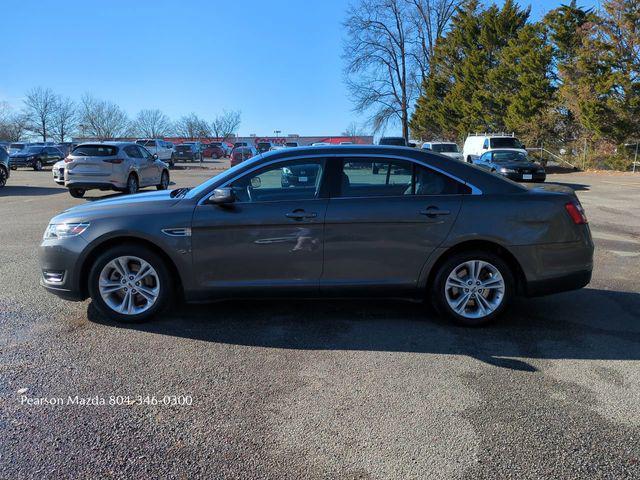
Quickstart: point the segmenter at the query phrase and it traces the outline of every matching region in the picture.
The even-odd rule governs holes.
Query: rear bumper
[[[559,277],[536,281],[529,282],[526,286],[526,296],[531,297],[548,295],[567,291],[576,290],[582,288],[590,283],[592,276],[592,269],[579,272],[575,272]]]

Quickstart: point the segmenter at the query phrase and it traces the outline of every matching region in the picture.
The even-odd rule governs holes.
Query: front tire
[[[135,323],[146,321],[158,314],[168,305],[172,295],[172,284],[168,269],[163,259],[151,250],[137,244],[124,244],[108,250],[99,257],[91,267],[88,279],[90,296],[98,311],[107,317],[118,322]]]
[[[86,191],[85,189],[79,188],[70,188],[69,191],[70,195],[74,198],[81,198],[85,195]]]
[[[43,169],[43,165],[41,160],[36,160],[33,166],[33,170],[36,171],[40,171]]]
[[[510,268],[504,260],[494,253],[481,251],[470,251],[452,255],[439,268],[434,279],[432,295],[435,306],[440,313],[460,325],[471,327],[486,325],[501,315],[507,307],[515,293],[515,281]]]

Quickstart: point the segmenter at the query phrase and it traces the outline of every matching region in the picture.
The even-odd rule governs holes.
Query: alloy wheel
[[[491,263],[480,260],[470,260],[460,264],[451,271],[445,282],[445,297],[448,304],[453,311],[464,318],[473,319],[480,319],[488,316],[498,309],[504,300],[505,292],[505,281],[499,270]]]
[[[120,256],[107,263],[103,268],[100,274],[98,284],[100,295],[105,304],[115,312],[124,315],[138,315],[147,311],[156,303],[160,294],[160,277],[154,268],[147,261],[135,256]]]

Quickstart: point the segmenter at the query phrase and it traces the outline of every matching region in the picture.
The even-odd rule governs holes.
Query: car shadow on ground
[[[561,182],[550,181],[547,183],[557,185],[566,186],[571,188],[575,191],[588,191],[591,189],[591,185],[575,183]]]
[[[65,192],[65,188],[29,186],[16,186],[9,183],[0,189],[0,197],[7,196],[41,196],[58,194]]]
[[[421,304],[388,300],[232,300],[202,305],[179,305],[152,322],[141,324],[118,324],[103,318],[90,303],[87,315],[90,321],[115,328],[132,329],[144,332],[218,343],[286,349],[375,351],[465,355],[494,366],[521,371],[536,371],[536,367],[525,359],[640,360],[640,294],[592,289],[583,290],[541,298],[517,300],[502,320],[483,328],[464,328],[450,324]]]

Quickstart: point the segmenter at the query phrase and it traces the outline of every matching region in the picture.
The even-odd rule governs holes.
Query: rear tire
[[[93,302],[99,312],[108,318],[118,322],[135,323],[146,321],[159,313],[168,305],[173,293],[173,288],[168,268],[163,259],[154,252],[142,246],[134,244],[125,244],[109,249],[98,258],[91,267],[88,279],[89,292]],[[143,269],[144,263],[152,268],[139,282],[137,276]],[[118,268],[113,268],[117,259],[121,260]],[[145,290],[135,290],[141,287]],[[127,295],[129,300],[125,304]]]
[[[6,184],[8,176],[8,173],[4,167],[0,166],[0,188],[4,187]]]
[[[127,181],[127,185],[124,192],[127,194],[134,194],[138,192],[139,188],[139,184],[138,179],[136,174],[132,173],[128,177]]]
[[[84,194],[85,196],[86,191],[85,189],[77,188],[70,188],[69,191],[70,195],[74,198],[83,198]]]
[[[437,271],[432,287],[432,298],[434,305],[440,314],[447,317],[462,326],[473,327],[486,325],[500,316],[508,306],[515,294],[515,282],[513,274],[507,263],[500,257],[494,253],[482,251],[469,251],[455,254],[444,261]]]

